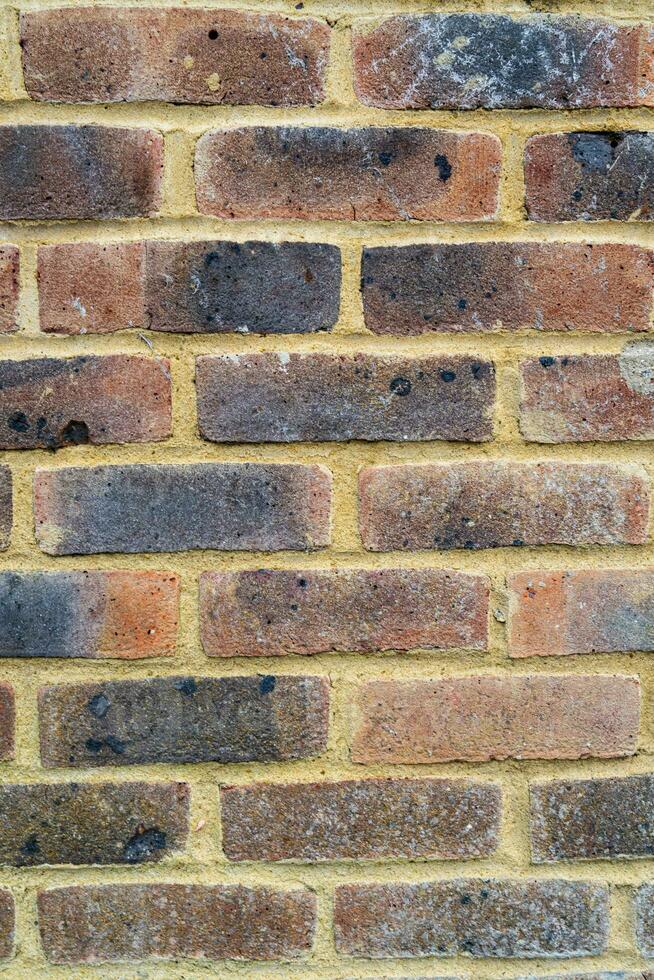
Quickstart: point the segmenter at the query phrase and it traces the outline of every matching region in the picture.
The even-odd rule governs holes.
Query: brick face
[[[0,248],[0,333],[9,333],[16,329],[17,307],[19,288],[19,249],[10,245],[5,245]]]
[[[14,900],[10,892],[4,889],[0,889],[0,957],[4,959],[9,958],[12,954],[14,947],[15,911]]]
[[[15,734],[15,697],[13,689],[8,683],[0,683],[0,761],[10,759],[14,756]]]

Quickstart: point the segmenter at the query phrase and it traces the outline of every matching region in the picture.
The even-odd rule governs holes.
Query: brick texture
[[[14,947],[15,915],[15,909],[14,900],[12,894],[5,889],[0,889],[0,957],[4,959],[8,958],[12,955]]]
[[[19,296],[19,249],[10,245],[2,245],[0,249],[0,333],[9,333],[16,329],[18,294]]]
[[[198,416],[201,436],[216,442],[267,442],[377,440],[397,441],[447,439],[478,442],[491,439],[495,389],[494,366],[488,362],[467,357],[383,358],[359,354],[354,357],[286,353],[278,354],[253,354],[200,357],[197,362]]]
[[[12,490],[13,484],[12,473],[9,467],[4,465],[0,465],[0,551],[6,550],[9,545],[11,536],[13,521],[13,495]]]
[[[640,952],[648,958],[654,957],[654,884],[644,884],[636,890],[634,905],[636,941]]]
[[[356,129],[251,127],[246,129],[208,132],[199,140],[194,163],[199,211],[224,218],[298,218],[356,220],[426,220],[475,221],[493,217],[497,208],[501,147],[496,137],[478,133],[459,133],[417,128],[372,128]]]
[[[13,758],[15,741],[15,697],[13,689],[10,684],[3,682],[0,685],[0,762]]]
[[[167,884],[76,886],[41,891],[38,897],[39,927],[46,957],[52,963],[92,963],[112,961],[136,961],[150,957],[161,959],[196,958],[203,959],[270,960],[293,959],[307,954],[312,947],[316,913],[316,899],[310,891],[299,889],[283,892],[270,889],[223,885]]]
[[[273,761],[314,757],[325,749],[328,727],[329,696],[327,681],[318,677],[277,677],[271,674],[223,678],[168,677],[45,687],[39,693],[39,717],[42,763],[47,767],[89,767],[151,763]]]
[[[249,105],[311,105],[322,101],[330,33],[327,25],[311,19],[249,13],[233,10],[108,8],[92,7],[28,12],[21,15],[21,42],[26,87],[31,97],[40,101],[101,103],[159,100],[180,103]]]
[[[654,573],[648,570],[588,570],[522,572],[511,577],[508,582],[511,609],[509,635],[509,654],[514,657],[537,656],[563,656],[573,654],[609,653],[621,651],[654,650]]]
[[[37,471],[34,490],[37,537],[41,548],[49,554],[91,554],[101,552],[160,552],[210,548],[229,550],[301,550],[329,543],[330,473],[320,466],[239,464],[198,464],[186,466],[164,465],[110,466]]]
[[[602,953],[606,945],[608,925],[608,891],[602,886],[571,881],[524,882],[463,879],[439,883],[341,886],[336,889],[335,934],[337,949],[347,955],[373,958],[466,955],[476,957],[538,957],[585,956]]]
[[[511,546],[563,544],[573,545],[639,543],[646,541],[649,506],[649,488],[644,469],[628,465],[547,463],[525,464],[483,461],[448,465],[381,466],[364,469],[359,480],[361,537],[365,548],[375,551],[466,548],[477,549]]]
[[[614,244],[591,245],[492,242],[449,245],[418,245],[364,248],[361,281],[366,326],[376,334],[415,335],[430,332],[472,332],[532,330],[601,333],[637,332],[649,330],[654,284],[654,253],[632,245]]]
[[[430,681],[371,681],[362,686],[357,701],[358,724],[352,742],[353,761],[368,764],[385,762],[402,764],[442,762],[457,760],[486,761],[493,759],[573,759],[591,757],[607,758],[634,754],[639,724],[639,679],[625,676],[529,676],[501,677],[485,675]]]
[[[374,571],[359,569],[326,572],[265,570],[230,573],[206,572],[200,577],[200,608],[202,644],[208,656],[273,656],[341,651],[368,653],[386,650],[409,650],[415,647],[437,649],[464,648],[482,650],[487,648],[489,584],[484,577],[434,569],[385,569]]]

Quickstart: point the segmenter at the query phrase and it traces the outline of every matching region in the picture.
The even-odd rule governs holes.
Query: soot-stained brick
[[[303,550],[328,544],[330,532],[331,473],[319,465],[243,464],[219,464],[107,466],[36,471],[35,480],[35,515],[37,539],[42,550],[52,554],[86,554],[104,552],[161,552],[211,548],[223,550]]]
[[[205,438],[220,442],[267,442],[375,440],[408,441],[443,439],[484,442],[492,437],[495,390],[494,364],[470,357],[386,358],[361,354],[350,357],[341,354],[277,354],[249,354],[199,357],[196,366],[199,430]]]
[[[0,657],[63,657],[138,659],[142,657],[169,656],[175,652],[178,620],[179,578],[170,572],[130,571],[92,571],[38,572],[9,571],[0,573]]]
[[[194,242],[150,242],[146,244],[146,306],[151,329],[175,332],[303,333],[332,329],[338,317],[341,276],[339,248],[327,244],[212,241]]]
[[[10,542],[13,520],[13,502],[12,475],[9,467],[0,465],[0,551],[7,549]]]
[[[225,678],[177,677],[46,687],[39,692],[39,709],[42,762],[47,767],[71,766],[80,767],[150,763],[276,761],[317,756],[324,750],[327,738],[329,698],[327,681],[319,677],[273,677],[250,676]],[[102,711],[97,709],[101,697]]]
[[[0,219],[103,219],[149,216],[157,211],[160,205],[163,168],[163,138],[153,130],[90,126],[17,125],[0,127]]]
[[[490,14],[456,14],[389,17],[376,28],[355,28],[354,43],[355,88],[360,101],[377,107],[408,109],[539,108],[560,109],[650,105],[654,104],[654,79],[651,75],[650,27],[645,25],[620,25],[608,20],[540,16],[516,18]]]
[[[342,129],[319,127],[254,127],[224,131],[212,130],[199,139],[195,159],[196,192],[200,212],[226,218],[302,218],[336,220],[398,220],[421,219],[469,221],[493,218],[497,208],[502,146],[494,135],[479,133],[459,133],[410,127]]]
[[[0,864],[21,867],[51,864],[133,864],[156,861],[184,847],[188,831],[189,788],[185,783],[138,783],[55,784],[6,785],[0,786],[0,809],[3,831],[0,843]]]
[[[455,879],[447,882],[378,885],[368,884],[344,885],[336,888],[335,937],[337,950],[344,955],[378,958],[465,955],[476,957],[549,957],[598,955],[606,949],[609,920],[609,896],[606,886],[572,881],[528,881]]]
[[[623,131],[619,132],[576,132],[533,136],[527,141],[525,155],[526,204],[529,218],[537,221],[654,220],[654,132]]]

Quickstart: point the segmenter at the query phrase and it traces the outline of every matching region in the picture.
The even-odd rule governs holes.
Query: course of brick
[[[292,980],[654,980],[654,556],[652,498],[654,475],[654,12],[651,0],[465,0],[443,4],[418,0],[3,0],[0,14],[0,973],[9,977],[283,977]]]

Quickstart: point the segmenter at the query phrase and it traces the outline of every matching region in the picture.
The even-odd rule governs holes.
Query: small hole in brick
[[[218,32],[216,29],[213,29],[209,30],[208,35],[209,39],[214,40],[218,39]]]

